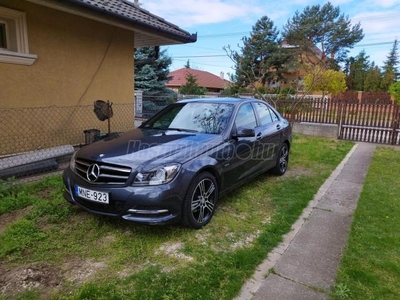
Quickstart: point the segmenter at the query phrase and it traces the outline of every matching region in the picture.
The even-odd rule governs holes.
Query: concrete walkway
[[[289,233],[284,237],[284,241],[268,255],[267,259],[260,265],[251,279],[244,285],[240,294],[235,300],[290,299],[300,300],[305,299],[329,299],[328,294],[333,286],[336,274],[340,261],[342,252],[346,244],[353,214],[376,146],[375,144],[357,143],[341,163],[321,187],[317,194],[294,225]]]

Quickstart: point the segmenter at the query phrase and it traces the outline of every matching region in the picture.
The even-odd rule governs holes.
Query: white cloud
[[[387,8],[394,7],[400,5],[400,0],[369,0],[371,1],[367,1],[368,5],[375,8]],[[396,8],[399,9],[399,7]]]
[[[385,35],[390,36],[395,33],[399,34],[400,21],[399,20],[399,13],[388,11],[376,11],[374,12],[366,12],[360,13],[352,17],[352,22],[360,22],[361,26],[364,31],[366,35],[369,34],[373,35],[375,34],[379,34],[381,40]]]
[[[142,3],[142,7],[155,14],[161,16],[165,19],[182,27],[193,27],[197,25],[220,23],[240,18],[246,19],[261,13],[261,6],[257,5],[257,1],[243,1],[235,0],[231,1],[217,0],[177,0],[173,1],[169,0],[144,0]]]

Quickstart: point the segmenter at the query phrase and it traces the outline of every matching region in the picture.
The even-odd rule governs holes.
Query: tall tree
[[[347,75],[346,80],[347,85],[349,90],[356,91],[365,91],[365,84],[366,74],[370,67],[369,56],[367,56],[365,50],[362,50],[355,58],[351,57],[347,62],[345,70]]]
[[[345,59],[349,50],[364,37],[363,31],[358,23],[352,26],[349,17],[341,14],[339,6],[335,7],[329,2],[322,6],[320,5],[307,6],[303,12],[296,11],[295,15],[284,25],[283,36],[289,44],[299,46],[300,53],[311,52],[316,53],[319,59],[318,64],[324,64],[329,61],[331,65],[337,65]],[[318,47],[318,51],[315,47]]]
[[[135,88],[143,90],[143,95],[146,100],[167,101],[175,98],[175,93],[166,87],[166,83],[171,79],[168,76],[169,72],[169,68],[173,60],[167,54],[167,50],[158,51],[158,49],[153,47],[143,47],[136,49],[134,56],[135,60]]]
[[[398,75],[399,71],[399,66],[400,62],[399,60],[398,45],[398,41],[396,38],[395,40],[392,47],[392,48],[387,57],[386,62],[385,60],[383,69],[385,70],[390,68],[395,72],[396,76]]]
[[[351,57],[347,59],[346,60],[344,68],[344,72],[346,75],[346,84],[349,90],[353,90],[354,82],[354,68],[355,58],[353,57]]]
[[[381,91],[381,80],[382,80],[380,68],[376,66],[374,62],[373,61],[365,76],[364,91],[369,92],[377,92]]]
[[[255,83],[260,83],[264,86],[275,80],[283,79],[281,75],[285,65],[290,57],[281,45],[281,41],[279,37],[279,32],[274,25],[273,21],[266,16],[264,16],[257,21],[253,27],[249,37],[242,37],[243,46],[240,47],[240,52],[232,51],[230,47],[224,47],[227,53],[235,63],[237,84],[243,87],[254,86]]]
[[[384,62],[383,71],[382,88],[384,91],[388,91],[389,87],[395,82],[399,79],[399,61],[398,46],[398,42],[396,38],[393,44],[393,45],[393,46],[387,57],[386,61]]]

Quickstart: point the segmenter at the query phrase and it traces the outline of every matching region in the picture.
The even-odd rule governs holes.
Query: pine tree
[[[255,23],[249,37],[242,37],[243,45],[240,49],[240,53],[231,50],[229,47],[225,49],[236,64],[236,79],[239,86],[245,87],[258,83],[264,86],[275,80],[283,79],[281,75],[283,71],[285,63],[287,63],[289,56],[285,50],[281,46],[281,41],[279,37],[279,32],[272,21],[266,15]]]
[[[206,89],[199,86],[197,82],[197,78],[195,75],[188,73],[187,73],[186,77],[186,81],[185,85],[182,85],[179,90],[181,94],[188,95],[204,95],[206,91]]]
[[[362,50],[355,58],[351,57],[348,61],[348,65],[346,68],[347,73],[346,82],[349,90],[358,91],[365,91],[365,86],[366,74],[370,67],[369,56],[367,56],[365,50]]]
[[[166,88],[166,84],[170,79],[168,76],[169,72],[169,68],[173,60],[167,54],[166,49],[159,52],[153,47],[143,47],[136,49],[134,57],[135,57],[135,89],[143,90],[144,99],[150,101],[156,101],[164,103],[173,99],[176,99],[176,94],[170,89]]]
[[[355,44],[362,40],[364,35],[359,23],[351,27],[351,22],[348,16],[340,13],[340,8],[334,6],[329,2],[321,6],[319,5],[307,6],[302,13],[296,11],[295,15],[284,25],[283,35],[289,44],[299,46],[300,52],[311,51],[315,52],[315,46],[319,48],[319,63],[324,63],[330,61],[330,66],[336,66],[346,58],[349,48],[353,48]]]
[[[399,60],[398,45],[398,41],[399,40],[395,39],[393,46],[387,57],[387,59],[384,63],[384,68],[383,66],[384,71],[385,71],[390,68],[394,71],[397,76],[399,72]]]
[[[383,76],[381,88],[385,91],[388,91],[389,87],[395,82],[399,79],[399,61],[398,46],[398,42],[396,38],[393,45],[393,46],[387,57],[387,59],[384,63],[383,70]]]
[[[376,66],[374,62],[373,62],[370,67],[366,73],[365,78],[364,91],[369,92],[377,92],[381,91],[381,81],[382,79],[380,70],[378,66]]]

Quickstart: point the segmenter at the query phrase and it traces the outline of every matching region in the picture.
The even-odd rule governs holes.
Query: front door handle
[[[257,141],[258,140],[261,140],[262,136],[262,134],[260,131],[256,136]]]

